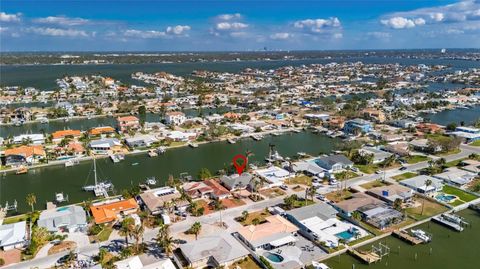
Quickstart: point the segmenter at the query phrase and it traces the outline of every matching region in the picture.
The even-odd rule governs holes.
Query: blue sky
[[[82,1],[63,0],[49,1],[2,0],[0,6],[0,51],[87,51],[110,50],[150,51],[201,50],[211,51],[232,50],[257,50],[266,47],[272,50],[360,49],[443,48],[480,48],[480,0],[435,1],[421,0],[348,0],[303,0],[298,1],[276,0],[257,1],[249,0],[238,1],[220,0],[203,1],[163,0],[116,1],[112,0]]]

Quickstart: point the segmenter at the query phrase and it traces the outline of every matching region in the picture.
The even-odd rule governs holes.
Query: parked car
[[[407,167],[403,166],[402,167],[398,169],[401,171],[403,171],[407,169]]]
[[[324,195],[320,194],[319,194],[315,197],[318,199],[322,201],[325,201],[326,199]]]
[[[288,188],[288,186],[286,185],[282,185],[279,187],[283,190],[287,190]]]
[[[338,180],[335,179],[331,179],[329,183],[329,184],[334,186],[339,184]]]
[[[375,171],[375,174],[381,174],[384,172],[382,170],[379,170]]]

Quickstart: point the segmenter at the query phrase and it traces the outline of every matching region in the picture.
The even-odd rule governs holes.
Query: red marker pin
[[[241,154],[239,154],[235,156],[232,161],[234,166],[236,169],[238,174],[241,175],[243,172],[247,164],[247,157]],[[237,163],[238,158],[243,160],[243,163],[241,165]]]

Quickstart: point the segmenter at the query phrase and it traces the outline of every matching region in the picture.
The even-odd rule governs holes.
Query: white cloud
[[[339,19],[336,17],[331,17],[327,19],[307,19],[294,22],[294,27],[296,28],[305,30],[314,33],[320,33],[325,32],[326,29],[339,28],[341,27],[341,23]]]
[[[248,27],[248,24],[243,23],[239,22],[220,22],[215,25],[215,29],[220,31],[224,31],[237,30],[244,29]]]
[[[270,39],[277,40],[284,40],[288,39],[292,37],[292,34],[284,32],[278,32],[280,33],[275,33],[270,35]]]
[[[216,19],[224,21],[227,21],[241,19],[242,17],[243,16],[239,13],[235,13],[233,14],[221,14],[217,16],[216,15]]]
[[[84,25],[90,22],[90,20],[81,18],[71,18],[63,16],[49,16],[47,17],[34,19],[33,22],[41,24],[47,24],[64,25],[71,26]]]
[[[184,34],[184,32],[188,31],[192,28],[190,26],[186,25],[179,25],[175,26],[171,26],[167,27],[166,32],[167,34],[180,35]]]
[[[165,32],[161,31],[147,30],[141,30],[129,29],[124,32],[124,35],[128,37],[145,38],[155,38],[164,37],[166,36]]]
[[[394,29],[401,29],[412,28],[416,26],[416,22],[414,20],[405,18],[403,17],[392,17],[392,18],[381,20],[381,23],[384,25]],[[421,25],[425,24],[425,21],[418,21],[420,24]]]
[[[86,32],[82,30],[68,29],[53,28],[47,27],[49,28],[37,27],[31,27],[26,29],[28,33],[29,32],[36,34],[45,36],[64,37],[86,37],[90,36]]]
[[[19,22],[21,19],[21,15],[20,13],[14,14],[8,14],[4,12],[0,12],[0,22]]]

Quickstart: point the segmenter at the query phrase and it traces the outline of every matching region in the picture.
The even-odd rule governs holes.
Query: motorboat
[[[230,139],[227,139],[227,142],[231,144],[235,144],[236,142],[236,140],[232,138],[228,138]]]
[[[66,166],[64,167],[69,167],[74,166],[80,163],[79,162],[77,159],[70,159],[66,161],[64,165]]]
[[[152,186],[152,185],[156,185],[157,183],[157,181],[155,177],[149,177],[145,180],[145,184]]]
[[[60,193],[55,193],[55,199],[56,203],[58,203],[67,202],[68,200],[68,195],[64,195],[64,193],[62,192]]]
[[[158,148],[157,151],[158,154],[164,154],[166,151],[166,147],[161,146],[161,147]]]
[[[24,166],[20,166],[16,171],[16,174],[19,175],[28,173],[28,168]]]
[[[330,267],[323,263],[318,262],[314,261],[312,261],[312,264],[313,268],[318,269],[330,269]]]
[[[157,151],[152,149],[151,148],[148,152],[148,156],[151,157],[157,157],[158,155]]]
[[[430,236],[424,231],[420,229],[412,229],[410,230],[412,234],[412,235],[421,240],[425,243],[430,242],[431,240],[431,236]]]
[[[40,121],[40,123],[44,124],[48,124],[49,122],[50,121],[46,118],[42,118]]]
[[[252,139],[257,140],[255,141],[259,141],[263,139],[263,136],[261,135],[251,135]]]
[[[112,161],[113,163],[117,163],[121,161],[119,157],[117,156],[119,155],[114,154],[110,154],[109,157]]]
[[[193,148],[197,148],[198,146],[199,145],[193,142],[189,142],[188,145]]]

